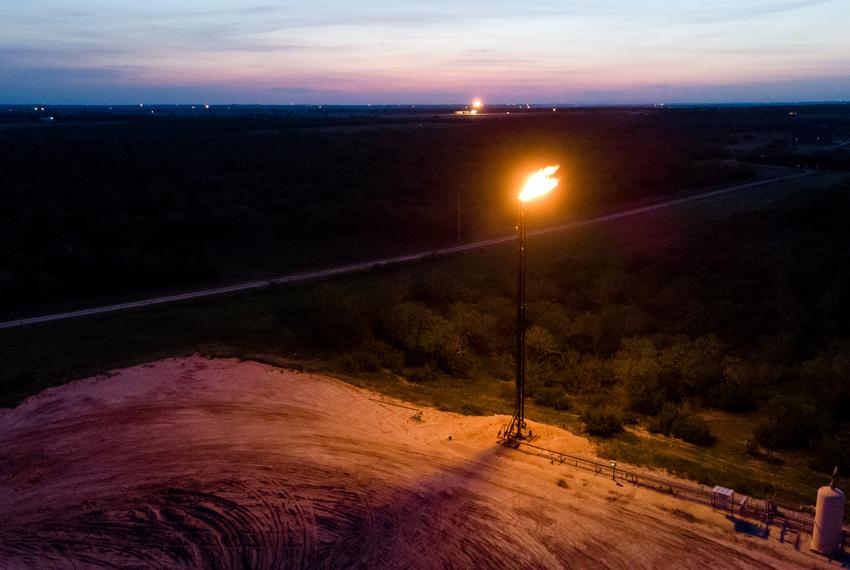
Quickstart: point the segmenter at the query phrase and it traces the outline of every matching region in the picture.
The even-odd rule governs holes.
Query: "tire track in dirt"
[[[726,535],[720,526],[686,525],[647,503],[672,500],[641,490],[617,488],[603,478],[588,477],[566,489],[555,484],[559,474],[548,462],[496,446],[494,435],[505,419],[461,417],[426,409],[423,422],[414,422],[368,400],[372,394],[324,378],[288,373],[257,364],[195,358],[168,360],[49,390],[0,415],[0,563],[1,568],[145,567],[284,568],[350,567],[603,568],[699,567],[748,568],[790,567],[800,562],[792,549],[775,555],[768,548]],[[577,440],[564,433],[559,441]]]

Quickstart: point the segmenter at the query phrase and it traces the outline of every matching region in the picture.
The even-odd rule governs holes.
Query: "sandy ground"
[[[47,390],[0,415],[0,568],[160,567],[273,568],[290,567],[457,568],[705,568],[817,567],[826,561],[807,552],[807,537],[797,546],[735,532],[732,523],[719,513],[643,489],[618,486],[609,479],[504,448],[495,442],[505,416],[469,417],[423,409],[423,422],[412,421],[413,411],[370,401],[377,396],[330,378],[291,372],[255,363],[194,357],[161,361]],[[591,456],[593,447],[584,439],[551,427],[531,426],[543,435],[539,445]]]

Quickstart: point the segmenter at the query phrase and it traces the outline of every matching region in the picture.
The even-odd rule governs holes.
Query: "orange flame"
[[[519,196],[519,200],[526,202],[535,199],[548,193],[558,185],[559,180],[551,177],[561,167],[558,165],[552,165],[541,169],[531,175],[528,179]]]

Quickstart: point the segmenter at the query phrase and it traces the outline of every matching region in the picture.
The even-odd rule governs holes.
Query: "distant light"
[[[209,104],[205,104],[204,107],[205,109],[209,109],[210,107],[210,105]]]
[[[143,107],[143,104],[139,104],[139,107]]]
[[[555,112],[558,110],[556,108],[552,108],[552,111]]]
[[[471,106],[476,110],[480,109],[483,105],[483,101],[479,98],[475,98],[472,102]]]

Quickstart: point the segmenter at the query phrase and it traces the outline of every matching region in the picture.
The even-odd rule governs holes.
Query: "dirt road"
[[[497,445],[495,436],[506,417],[468,417],[424,409],[421,423],[412,419],[413,411],[369,400],[377,396],[332,379],[286,371],[255,363],[194,357],[161,361],[50,389],[0,414],[0,568],[161,567],[271,568],[358,567],[383,568],[557,568],[753,568],[819,566],[824,561],[809,554],[804,540],[798,547],[733,531],[733,523],[708,509],[547,462]],[[542,445],[575,454],[593,455],[588,441],[552,427],[536,426]]]

